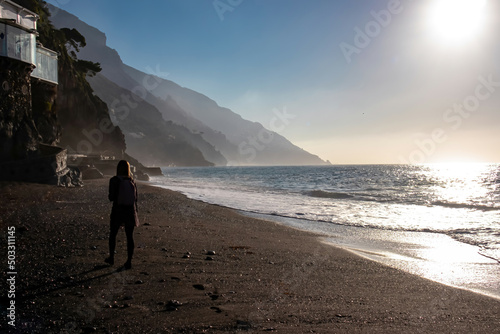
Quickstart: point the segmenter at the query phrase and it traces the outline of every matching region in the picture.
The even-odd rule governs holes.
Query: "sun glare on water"
[[[486,6],[487,0],[436,0],[430,9],[429,22],[431,31],[438,41],[447,44],[460,44],[470,40],[478,36],[484,26],[486,15]]]

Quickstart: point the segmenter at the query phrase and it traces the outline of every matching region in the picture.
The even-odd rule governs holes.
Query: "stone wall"
[[[33,119],[42,143],[50,145],[56,145],[59,143],[61,136],[61,127],[59,123],[57,112],[57,106],[56,102],[58,86],[38,79],[32,78],[31,86]]]
[[[67,166],[67,151],[59,147],[40,144],[36,154],[27,159],[4,162],[0,163],[0,180],[18,181],[27,182],[45,183],[63,186],[82,186],[82,181],[81,176],[78,170]]]
[[[32,96],[32,81],[30,74],[33,69],[32,65],[13,59],[0,57],[0,180],[46,183],[64,186],[77,186],[82,185],[81,175],[78,170],[67,166],[67,151],[54,145],[59,139],[61,131],[54,107],[58,87],[35,81],[33,87],[35,91]],[[41,144],[44,142],[52,145]]]
[[[29,157],[36,152],[38,143],[40,138],[33,119],[32,109],[31,86],[30,74],[34,66],[14,59],[0,57],[0,161],[24,159]]]

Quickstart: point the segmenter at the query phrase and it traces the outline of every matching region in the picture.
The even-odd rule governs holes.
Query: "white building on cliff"
[[[21,61],[28,64],[36,66],[30,76],[55,84],[58,82],[57,60],[57,53],[44,47],[37,43],[36,39],[37,35],[37,25],[38,15],[20,6],[14,2],[9,0],[0,0],[0,57],[4,57]]]

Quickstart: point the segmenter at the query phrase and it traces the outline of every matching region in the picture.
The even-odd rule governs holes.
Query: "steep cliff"
[[[94,94],[86,79],[86,75],[94,73],[99,70],[98,64],[79,60],[71,49],[85,47],[85,38],[75,30],[63,29],[55,29],[50,20],[50,15],[45,2],[33,0],[17,0],[18,4],[40,15],[37,28],[39,34],[37,41],[52,50],[58,52],[58,65],[59,85],[55,88],[34,80],[32,89],[32,114],[27,121],[35,123],[36,133],[30,140],[50,144],[58,144],[70,151],[80,151],[81,153],[92,154],[104,152],[121,155],[126,149],[124,137],[120,129],[113,125],[109,117],[107,105]]]
[[[31,108],[30,81],[30,74],[32,66],[17,60],[0,57],[0,82],[1,86],[0,91],[0,162],[23,159],[35,154],[40,137],[34,122],[33,114]]]
[[[88,79],[97,93],[110,107],[110,113],[113,123],[121,128],[125,136],[127,147],[127,152],[136,158],[144,164],[152,166],[166,166],[170,165],[191,166],[209,166],[214,164],[207,161],[214,161],[221,165],[226,163],[225,158],[199,136],[194,134],[184,127],[163,119],[161,113],[153,106],[140,97],[108,80],[99,74]],[[201,151],[196,147],[202,147]]]

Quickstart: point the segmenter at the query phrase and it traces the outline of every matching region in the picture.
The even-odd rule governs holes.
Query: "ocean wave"
[[[497,234],[495,229],[491,228],[473,228],[469,229],[460,229],[448,231],[447,234],[454,239],[460,242],[472,245],[479,247],[478,253],[481,255],[499,262],[500,264],[500,241]]]
[[[444,234],[449,236],[457,241],[474,246],[478,247],[478,253],[483,256],[487,257],[500,263],[500,243],[498,236],[497,230],[493,228],[479,228],[457,229],[424,228],[395,226],[386,226],[375,224],[369,222],[351,221],[345,221],[337,219],[333,221],[329,219],[322,219],[319,217],[309,217],[303,213],[299,212],[292,214],[274,212],[270,214],[263,211],[247,211],[243,210],[240,212],[250,212],[265,215],[271,215],[277,217],[297,219],[300,221],[315,222],[320,222],[324,223],[357,228],[366,228],[380,230],[400,232],[411,232],[437,234]]]
[[[353,198],[354,196],[345,193],[337,192],[331,192],[320,190],[314,190],[312,191],[306,192],[306,195],[313,197],[322,198],[340,199],[344,199]]]
[[[430,204],[434,206],[439,206],[448,208],[465,209],[469,209],[485,211],[491,211],[500,210],[500,207],[497,207],[480,204],[457,203],[453,202],[437,201],[435,201]]]

